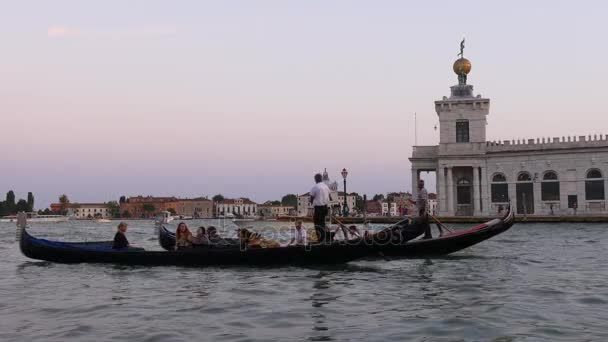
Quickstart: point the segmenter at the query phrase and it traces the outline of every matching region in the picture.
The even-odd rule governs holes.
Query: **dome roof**
[[[468,59],[464,58],[459,58],[459,59],[455,61],[453,67],[453,71],[458,75],[462,75],[460,74],[466,75],[470,72],[471,68],[471,63]]]

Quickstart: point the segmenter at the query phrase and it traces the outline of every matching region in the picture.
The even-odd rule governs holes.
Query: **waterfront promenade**
[[[583,214],[579,215],[531,215],[527,216],[521,215],[516,215],[516,222],[545,223],[554,223],[558,222],[575,223],[603,223],[608,222],[608,215],[594,215]],[[384,216],[375,216],[366,218],[360,217],[340,217],[339,220],[346,224],[361,224],[366,222],[370,223],[385,224],[389,224],[398,222],[404,219],[404,216],[394,216],[390,217]],[[449,216],[444,217],[440,216],[436,216],[438,220],[444,223],[473,223],[486,222],[500,216]],[[312,222],[312,217],[305,217],[284,216],[277,218],[281,221],[293,221],[298,219],[307,222]]]

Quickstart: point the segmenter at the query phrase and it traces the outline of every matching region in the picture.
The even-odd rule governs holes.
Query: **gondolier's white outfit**
[[[328,213],[328,206],[330,202],[330,190],[327,185],[323,182],[318,182],[313,187],[310,192],[314,209],[313,219],[316,231],[318,236],[319,242],[327,241],[329,235],[327,231],[326,232],[325,220]]]

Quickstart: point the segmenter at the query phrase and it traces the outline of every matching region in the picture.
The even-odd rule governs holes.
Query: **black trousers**
[[[428,215],[426,211],[427,210],[423,208],[419,210],[419,216],[420,220],[423,224],[424,228],[424,239],[431,239],[432,237],[430,224],[428,222]]]
[[[328,206],[314,206],[313,220],[315,228],[319,241],[320,242],[324,242],[329,240],[329,235],[326,228],[326,217],[328,213]]]

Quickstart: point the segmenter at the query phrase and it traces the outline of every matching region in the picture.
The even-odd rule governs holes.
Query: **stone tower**
[[[451,96],[435,102],[435,109],[439,118],[440,128],[440,138],[439,155],[445,154],[454,155],[465,155],[485,153],[486,132],[487,116],[489,112],[490,100],[482,97],[479,95],[473,97],[473,86],[466,83],[467,75],[471,69],[471,62],[462,56],[460,59],[456,60],[453,66],[453,70],[458,76],[459,84],[451,87]]]

